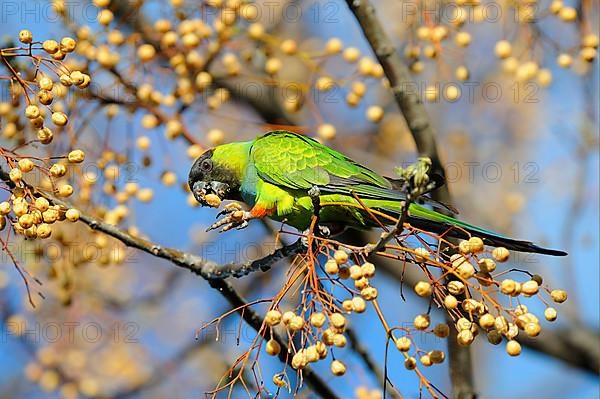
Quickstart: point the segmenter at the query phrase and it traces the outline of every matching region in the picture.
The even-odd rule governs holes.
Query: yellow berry
[[[398,350],[402,352],[406,352],[410,350],[411,346],[411,342],[409,338],[405,336],[403,336],[395,340],[397,341],[395,343],[395,344]]]
[[[327,124],[322,124],[318,127],[317,132],[318,136],[322,139],[328,141],[334,139],[336,135],[336,130],[334,126],[326,123]]]
[[[265,28],[263,24],[259,23],[252,23],[248,26],[247,30],[248,36],[254,39],[259,39],[263,37],[265,32]]]
[[[30,214],[25,214],[21,216],[20,216],[18,220],[19,225],[24,229],[26,229],[30,228],[33,224],[33,216]]]
[[[331,364],[330,368],[332,373],[336,376],[340,376],[344,375],[346,371],[346,367],[342,362],[338,360],[334,360]]]
[[[285,381],[281,375],[277,374],[273,376],[272,380],[273,382],[278,388],[282,388],[287,386],[287,382]]]
[[[337,263],[334,259],[329,259],[326,263],[324,268],[325,268],[326,273],[334,275],[338,273],[339,269],[339,267]]]
[[[151,142],[150,138],[146,136],[141,136],[136,140],[136,144],[139,149],[143,151],[149,149]]]
[[[146,203],[151,201],[153,197],[153,190],[149,188],[143,188],[145,189],[140,189],[137,194],[137,199],[142,202],[146,202]]]
[[[484,248],[484,244],[482,239],[478,237],[472,237],[468,240],[471,250],[472,253],[479,253],[483,252]]]
[[[459,295],[463,293],[465,289],[465,285],[460,281],[450,281],[447,286],[449,292],[453,295]]]
[[[23,158],[18,161],[18,165],[20,170],[24,172],[29,172],[34,169],[34,164],[31,160],[27,158]]]
[[[438,25],[433,28],[433,29],[431,33],[431,40],[435,42],[439,42],[445,39],[448,35],[448,28],[442,25]]]
[[[265,64],[265,72],[272,75],[276,74],[280,71],[283,66],[283,65],[282,61],[278,58],[272,57],[267,60]]]
[[[367,76],[371,74],[375,64],[374,63],[369,57],[362,57],[359,61],[357,67],[359,74]]]
[[[414,250],[415,256],[415,260],[418,262],[424,262],[430,259],[430,255],[429,251],[425,248],[423,247],[419,247]]]
[[[287,312],[284,312],[281,318],[282,323],[286,325],[288,325],[292,319],[296,316],[294,312],[290,311],[285,311]]]
[[[265,317],[265,321],[268,325],[273,326],[274,326],[280,323],[282,318],[282,313],[277,310],[269,310],[266,315]]]
[[[143,44],[138,48],[137,53],[138,57],[142,62],[146,62],[150,61],[155,57],[156,53],[155,47],[150,44]]]
[[[420,281],[415,285],[414,289],[417,294],[418,295],[422,297],[427,297],[431,295],[433,290],[432,291],[432,287],[430,283],[425,281]]]
[[[348,260],[348,253],[342,250],[336,250],[334,254],[334,258],[337,264],[340,265],[346,263]]]
[[[564,5],[562,0],[553,0],[551,3],[549,8],[552,13],[556,15],[558,14]]]
[[[425,330],[429,327],[430,323],[430,319],[429,315],[425,314],[421,314],[416,316],[413,322],[415,328],[419,330]]]
[[[308,363],[305,350],[302,349],[296,353],[292,358],[292,360],[291,364],[294,369],[303,369]]]
[[[59,49],[59,43],[54,40],[47,40],[43,42],[42,46],[45,51],[49,54],[53,54],[57,52]]]
[[[10,170],[9,175],[10,180],[15,183],[19,183],[22,179],[22,172],[21,170],[17,168],[14,168]]]
[[[65,216],[67,220],[74,222],[80,219],[80,212],[76,209],[72,208],[66,211]]]
[[[325,323],[326,322],[326,318],[324,314],[320,312],[316,312],[311,315],[310,320],[310,324],[315,327],[318,328],[322,327]]]
[[[562,53],[558,56],[557,60],[557,63],[560,67],[565,68],[569,68],[572,64],[572,58],[569,54],[563,53]]]
[[[50,171],[51,176],[56,177],[61,177],[65,175],[67,170],[66,169],[65,165],[58,163],[51,166]]]
[[[465,329],[460,331],[457,335],[457,341],[460,345],[464,346],[468,346],[469,345],[473,342],[474,338],[474,336],[471,330],[469,329]]]
[[[207,72],[201,71],[196,77],[195,83],[197,88],[200,90],[204,90],[209,87],[212,83],[213,79],[212,80],[212,75]]]
[[[370,278],[374,277],[376,270],[375,265],[369,262],[366,262],[360,266],[360,269],[363,277]]]
[[[456,271],[461,278],[467,280],[465,279],[469,279],[474,276],[476,271],[472,264],[467,262],[465,262],[456,268]]]
[[[213,146],[216,146],[222,144],[225,140],[225,133],[223,130],[219,129],[210,129],[207,134],[207,138],[208,142]]]
[[[99,13],[97,17],[98,22],[102,25],[106,26],[110,24],[114,18],[113,14],[110,10],[106,9],[102,9]]]
[[[341,40],[337,38],[332,38],[327,41],[327,42],[325,46],[325,49],[328,55],[329,53],[330,55],[340,53],[343,47],[343,44]]]
[[[513,295],[517,290],[517,284],[514,280],[508,279],[506,279],[501,282],[500,289],[501,292],[506,295]]]
[[[598,35],[594,34],[588,34],[583,37],[583,38],[581,42],[582,46],[585,47],[590,47],[597,48],[599,44],[600,39],[599,39]]]
[[[22,43],[27,44],[28,44],[32,43],[33,39],[31,31],[27,30],[21,30],[19,33],[19,39]]]
[[[480,316],[479,321],[479,325],[486,330],[492,328],[495,324],[495,320],[494,316],[488,313],[487,313]]]
[[[374,287],[367,287],[362,289],[360,294],[362,298],[367,301],[371,301],[376,299],[378,295],[378,290]]]
[[[66,115],[62,112],[58,111],[57,112],[53,112],[51,118],[52,122],[57,126],[64,126],[68,123],[68,119]]]
[[[521,352],[521,346],[518,341],[513,340],[509,340],[506,345],[506,349],[507,353],[511,356],[518,356]]]
[[[537,75],[537,80],[541,87],[547,87],[551,84],[552,80],[552,72],[548,69],[543,68],[539,71]]]
[[[38,106],[36,105],[28,105],[25,110],[25,114],[28,119],[34,119],[39,117],[40,115],[40,111]]]
[[[557,303],[562,303],[566,301],[567,299],[567,292],[563,290],[557,289],[553,290],[552,290],[550,295],[551,295],[552,300]]]
[[[363,277],[362,272],[360,266],[356,265],[354,265],[349,268],[350,276],[350,278],[354,280],[357,280]]]
[[[152,129],[158,126],[159,122],[158,118],[153,114],[147,114],[142,117],[141,124],[145,129]]]
[[[469,45],[471,41],[471,35],[467,32],[461,31],[456,34],[455,39],[456,44],[461,47],[465,47]]]
[[[284,40],[280,45],[280,50],[281,48],[282,52],[288,55],[292,55],[296,53],[297,51],[297,45],[296,41],[291,39],[286,39],[288,40]]]
[[[509,250],[504,247],[497,247],[492,251],[492,255],[495,260],[499,262],[504,262],[508,260],[510,255]]]
[[[326,92],[331,90],[335,88],[336,87],[336,83],[331,78],[326,76],[321,76],[323,77],[318,78],[315,84],[315,87],[320,91]]]
[[[296,315],[291,318],[291,319],[288,324],[288,327],[293,331],[298,331],[304,328],[305,323],[303,318],[300,316]]]
[[[434,350],[428,353],[428,354],[433,364],[440,364],[444,362],[445,358],[445,353],[442,351],[438,350]]]
[[[58,190],[58,195],[62,197],[67,197],[71,196],[73,192],[73,188],[72,186],[68,184],[63,184],[65,185],[60,186]]]
[[[6,201],[2,201],[4,202],[0,202],[0,215],[6,215],[10,213],[11,209],[10,203]]]
[[[597,55],[597,51],[595,48],[591,47],[585,47],[580,50],[580,54],[581,58],[588,62],[592,62],[596,57]]]
[[[40,88],[41,89],[47,91],[48,91],[52,90],[54,83],[49,77],[45,76],[44,76],[40,78],[38,83]]]
[[[271,339],[265,344],[265,349],[268,355],[275,356],[279,354],[281,350],[281,347],[279,343],[273,339]]]
[[[577,18],[577,11],[575,8],[571,7],[562,7],[559,12],[558,15],[561,20],[565,22],[572,22],[576,20]]]
[[[405,359],[404,364],[406,369],[409,370],[413,370],[416,368],[417,362],[415,358],[413,357],[409,357]]]
[[[458,80],[465,81],[469,79],[470,73],[467,67],[463,66],[459,66],[456,70],[455,73],[455,75]]]
[[[434,328],[434,333],[437,337],[444,338],[448,337],[450,332],[450,329],[448,325],[444,323],[438,323]]]
[[[361,297],[357,296],[352,298],[351,303],[352,301],[352,310],[357,313],[363,313],[366,309],[366,303],[364,299]]]
[[[539,290],[539,286],[537,282],[532,280],[522,283],[521,286],[521,292],[526,295],[533,295],[537,294]]]
[[[41,144],[48,144],[52,142],[52,138],[54,135],[50,129],[46,127],[43,127],[37,131],[37,137]]]
[[[42,239],[50,237],[50,236],[52,232],[51,226],[45,223],[42,223],[37,226],[37,236]]]
[[[68,158],[69,162],[74,163],[79,163],[83,162],[85,158],[85,154],[84,151],[77,149],[79,150],[75,150],[71,151],[68,155]]]
[[[502,40],[497,42],[494,48],[495,55],[499,58],[504,59],[510,56],[512,51],[512,47],[511,43],[505,40]]]
[[[345,49],[343,53],[343,57],[347,62],[352,63],[356,62],[360,57],[360,52],[361,51],[354,47],[350,47],[346,49]]]
[[[339,330],[340,329],[344,329],[346,324],[346,319],[342,314],[338,313],[334,313],[330,315],[330,324]]]
[[[453,84],[449,84],[444,87],[444,96],[446,100],[452,102],[456,101],[460,98],[461,94],[460,88],[457,85]]]
[[[61,39],[60,46],[60,51],[64,53],[69,53],[75,50],[76,46],[76,40],[70,37],[64,37]]]
[[[557,313],[556,309],[552,308],[553,307],[549,307],[545,309],[544,314],[545,319],[549,321],[555,321],[557,317]]]
[[[346,103],[351,107],[355,107],[360,103],[361,99],[361,97],[352,92],[351,92],[346,95]]]
[[[378,106],[371,106],[366,110],[366,115],[368,120],[375,123],[379,122],[383,119],[384,115],[384,111],[382,107]]]
[[[423,366],[428,367],[432,365],[432,362],[430,357],[427,353],[427,355],[423,355],[420,357],[420,361]]]

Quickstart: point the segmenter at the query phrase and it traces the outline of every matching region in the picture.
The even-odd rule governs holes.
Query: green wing
[[[352,160],[340,153],[327,147],[308,137],[285,131],[274,131],[256,139],[251,149],[251,157],[259,177],[264,180],[275,185],[289,189],[304,190],[317,186],[323,191],[327,192],[348,194],[353,191],[360,195],[365,195],[370,197],[394,199],[400,198],[401,194],[392,190],[390,182],[376,173]]]

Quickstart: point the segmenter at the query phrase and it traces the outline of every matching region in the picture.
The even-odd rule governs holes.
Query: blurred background
[[[70,121],[49,146],[29,144],[31,129],[8,115],[12,112],[22,116],[23,102],[15,102],[10,80],[0,79],[2,100],[10,110],[1,114],[2,149],[19,147],[20,154],[50,157],[81,147],[87,154],[85,163],[68,176],[76,191],[69,200],[85,212],[116,222],[122,228],[160,244],[195,253],[220,263],[243,262],[262,257],[275,249],[272,232],[280,225],[253,223],[245,230],[220,234],[203,232],[216,216],[216,210],[196,207],[185,187],[190,164],[206,148],[224,142],[249,139],[278,127],[311,135],[385,175],[417,158],[416,146],[361,29],[345,3],[334,1],[257,2],[246,8],[235,2],[113,0],[33,2],[0,1],[1,48],[18,47],[19,31],[29,29],[35,41],[75,37],[79,47],[63,62],[92,76],[92,84],[86,91],[55,93]],[[515,253],[508,265],[542,275],[550,286],[567,290],[570,299],[559,308],[558,321],[544,324],[541,336],[551,349],[527,344],[517,359],[482,340],[472,347],[476,389],[483,398],[524,397],[599,398],[599,229],[598,62],[598,3],[590,1],[375,1],[373,6],[413,77],[405,89],[415,90],[426,103],[446,173],[453,205],[460,210],[460,218],[492,230],[570,252],[565,259]],[[0,350],[0,395],[7,398],[86,397],[135,398],[198,397],[211,390],[256,334],[234,314],[218,325],[219,341],[214,327],[197,331],[231,306],[202,279],[169,263],[131,249],[80,224],[56,226],[50,240],[27,240],[5,230],[0,275],[0,311],[4,320]],[[380,385],[351,348],[336,354],[347,363],[349,378],[333,378],[325,364],[315,368],[342,398],[377,397]],[[427,311],[428,303],[406,289],[406,302],[400,299],[398,273],[383,270],[376,278],[383,310],[396,325],[411,324],[415,314]],[[284,261],[266,273],[258,273],[232,281],[248,300],[271,297],[280,289],[288,269]],[[350,320],[365,350],[380,364],[384,364],[385,344],[374,311]],[[419,396],[419,381],[395,352],[388,360],[389,377],[406,397]],[[447,362],[426,370],[427,377],[446,394],[451,391]],[[10,254],[43,285],[32,284],[34,308]],[[267,386],[273,388],[270,376],[281,368],[278,360],[260,357]],[[13,65],[25,76],[36,68],[34,60],[21,56]],[[444,349],[445,342],[423,335],[428,347]],[[241,387],[233,391],[233,398],[248,396]],[[543,303],[531,303],[530,309],[543,313]],[[315,397],[307,387],[298,397]],[[0,76],[9,76],[8,65],[2,65]]]

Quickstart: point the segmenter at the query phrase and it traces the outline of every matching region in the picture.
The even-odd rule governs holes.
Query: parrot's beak
[[[230,189],[228,184],[216,181],[205,182],[203,181],[198,181],[192,184],[192,192],[197,201],[203,206],[209,205],[206,199],[206,195],[213,194],[217,196],[222,200],[225,199]]]

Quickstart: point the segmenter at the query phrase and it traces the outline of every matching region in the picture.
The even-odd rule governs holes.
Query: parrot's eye
[[[206,173],[211,171],[213,167],[213,163],[211,159],[206,159],[202,161],[200,165],[201,170]]]

